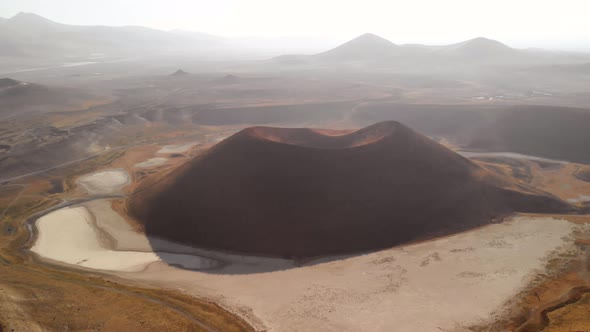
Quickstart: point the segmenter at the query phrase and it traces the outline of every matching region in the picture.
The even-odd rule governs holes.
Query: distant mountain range
[[[313,52],[322,49],[321,45],[325,42],[318,38],[310,38],[299,36],[269,38],[265,37],[249,37],[227,38],[200,32],[177,30],[166,31],[136,26],[81,26],[62,24],[32,13],[20,13],[10,18],[0,18],[0,57],[74,58],[78,57],[99,59],[103,57],[147,56],[172,54],[197,57],[202,56],[218,59],[222,57],[229,58],[262,58],[289,52]]]
[[[455,44],[440,46],[432,46],[416,44],[408,45],[397,45],[388,40],[373,34],[368,33],[360,36],[346,43],[328,51],[314,56],[316,59],[332,61],[361,61],[365,60],[372,61],[382,60],[402,57],[407,56],[427,56],[443,58],[457,58],[462,60],[479,59],[479,60],[492,58],[499,59],[512,58],[521,56],[523,51],[517,50],[510,47],[497,41],[481,37]]]
[[[525,64],[529,65],[551,63],[569,63],[573,61],[581,62],[590,60],[590,54],[582,54],[537,50],[528,50],[512,48],[498,41],[481,37],[454,44],[436,46],[416,44],[398,45],[377,35],[366,33],[328,51],[312,55],[285,55],[274,58],[274,62],[282,64],[335,64],[355,62],[360,63],[394,64],[403,65],[417,65],[424,64],[437,66],[446,65],[493,64]]]
[[[61,24],[32,13],[20,13],[8,19],[0,18],[0,56],[16,57],[69,58],[83,57],[87,59],[124,56],[155,56],[171,54],[191,56],[204,56],[257,54],[262,55],[274,52],[306,49],[303,45],[306,41],[311,49],[318,49],[317,40],[296,38],[225,38],[199,32],[177,30],[167,31],[135,26],[82,26]],[[272,62],[284,65],[299,64],[335,64],[353,62],[411,65],[418,64],[432,64],[437,65],[473,63],[500,64],[522,63],[527,64],[566,63],[583,59],[590,61],[590,55],[538,50],[526,50],[514,49],[497,41],[484,38],[477,38],[451,45],[435,46],[415,44],[399,45],[376,35],[367,33],[330,50],[312,55],[285,55],[274,58]]]
[[[388,40],[373,34],[367,33],[356,38],[328,51],[315,55],[314,57],[322,61],[347,61],[370,60],[375,60],[384,59],[397,56],[401,53],[402,49],[401,47]]]
[[[203,34],[174,31],[170,32],[135,26],[112,27],[108,26],[77,26],[57,23],[35,14],[29,13],[20,13],[11,18],[0,20],[0,56],[64,56],[68,57],[83,56],[109,56],[145,54],[163,54],[181,51],[195,51],[206,52],[220,47],[222,39]]]

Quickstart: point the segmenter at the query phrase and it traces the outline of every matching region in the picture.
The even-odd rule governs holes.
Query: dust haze
[[[280,4],[257,0],[247,6],[227,1],[208,6],[200,2],[149,2],[132,16],[126,5],[105,1],[102,7],[59,1],[51,8],[30,0],[0,7],[0,86],[0,300],[0,331],[75,330],[112,331],[563,331],[590,329],[590,268],[590,52],[590,36],[584,34],[583,3],[573,1],[553,10],[538,2],[538,17],[524,11],[523,4],[482,14],[463,1],[432,5],[450,22],[443,24],[424,8],[425,2],[384,4],[373,0],[366,4]],[[539,19],[553,16],[560,27],[546,27]],[[383,16],[396,8],[399,19],[389,23]],[[327,20],[328,9],[342,12]],[[462,7],[470,16],[458,14]]]

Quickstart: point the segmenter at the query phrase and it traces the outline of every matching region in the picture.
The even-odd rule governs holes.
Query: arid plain
[[[29,69],[23,59],[0,85],[0,330],[177,331],[571,331],[590,325],[588,294],[590,292],[590,156],[587,143],[590,136],[589,59],[579,55],[533,61],[483,38],[447,50],[439,61],[448,69],[429,75],[430,70],[415,63],[383,62],[365,57],[391,47],[376,35],[363,35],[347,46],[312,56],[287,56],[264,60],[198,61],[176,56]],[[373,167],[357,178],[347,176],[342,181],[314,181],[320,189],[333,194],[316,206],[296,194],[276,211],[304,211],[312,222],[293,223],[280,228],[305,239],[306,232],[323,235],[326,246],[295,248],[273,231],[274,210],[264,210],[279,192],[267,192],[243,183],[258,183],[260,178],[234,183],[248,188],[235,194],[229,189],[248,163],[284,175],[285,165],[265,156],[283,154],[294,159],[283,159],[302,169],[296,178],[306,182],[312,173],[330,174],[332,169],[304,169],[323,164],[324,152],[341,149],[346,161],[391,151],[391,174]],[[327,215],[323,206],[335,206],[337,211],[349,192],[367,195],[360,180],[373,179],[371,171],[383,176],[385,188],[403,188],[403,192],[385,191],[392,199],[408,199],[413,208],[395,212],[404,207],[392,200],[389,210],[375,198],[365,208],[381,211],[379,217],[368,214],[356,222],[376,227],[356,237],[370,240],[346,251],[348,228],[330,238],[330,229],[315,229],[315,215]],[[172,200],[172,208],[198,207],[183,200],[190,187],[201,188],[207,178],[219,181],[222,193],[208,180],[206,192],[193,191],[203,199],[201,209],[220,203],[223,214],[256,216],[240,230],[205,226],[206,220],[173,219],[170,206],[157,211],[163,226],[134,211],[134,202],[151,202],[171,188],[185,188]],[[502,62],[467,63],[450,51],[501,54]],[[369,134],[361,129],[386,120],[402,123],[391,132],[412,133],[403,136]],[[217,242],[175,237],[174,230],[214,231]],[[321,147],[273,128],[311,128]],[[394,166],[421,155],[419,171]],[[181,176],[199,171],[200,182],[176,185]],[[261,149],[235,160],[234,146]],[[407,234],[389,229],[388,219],[413,229]],[[249,198],[257,211],[249,211],[235,197]],[[364,158],[351,171],[366,171]],[[337,145],[348,137],[362,137],[346,145]],[[416,177],[404,183],[395,173]],[[298,187],[287,181],[286,192]],[[392,235],[389,244],[379,232]]]

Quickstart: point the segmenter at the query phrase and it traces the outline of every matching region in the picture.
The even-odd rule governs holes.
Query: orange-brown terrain
[[[143,159],[145,154],[153,151],[154,145],[120,152],[116,151],[54,171],[50,174],[31,177],[0,187],[0,218],[3,223],[0,232],[0,331],[180,331],[248,331],[253,330],[246,322],[209,301],[184,294],[176,290],[151,287],[147,285],[109,277],[102,273],[84,272],[61,266],[57,266],[40,261],[26,249],[34,238],[26,225],[38,215],[69,198],[74,200],[85,197],[75,192],[75,175],[96,170],[103,166],[132,168],[133,163]]]
[[[447,45],[400,44],[368,33],[338,47],[293,54],[255,53],[256,43],[238,51],[231,39],[133,27],[88,27],[60,24],[31,13],[0,19],[0,271],[0,331],[470,331],[590,331],[590,148],[590,95],[588,91],[590,54],[514,48],[484,37]]]
[[[590,325],[590,317],[588,313],[590,306],[588,293],[590,292],[590,217],[585,210],[579,215],[560,216],[579,226],[574,234],[576,250],[560,257],[553,257],[546,262],[546,272],[533,279],[529,287],[514,297],[516,301],[509,315],[489,326],[479,326],[475,331],[492,331],[506,329],[510,331],[528,332],[539,331],[586,331]],[[478,157],[477,162],[486,167],[515,178],[536,188],[549,192],[564,200],[571,200],[590,192],[590,185],[584,178],[587,166],[576,164],[491,157]]]
[[[414,240],[480,226],[514,212],[564,213],[574,211],[573,207],[551,195],[490,173],[476,164],[397,122],[383,122],[346,134],[307,129],[292,129],[261,127],[248,128],[232,136],[198,157],[166,175],[159,183],[142,188],[129,200],[129,210],[143,224],[148,235],[163,237],[205,248],[244,253],[289,257],[306,257],[383,248]]]

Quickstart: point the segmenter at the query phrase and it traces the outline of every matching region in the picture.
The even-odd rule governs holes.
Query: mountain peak
[[[20,12],[10,18],[10,20],[17,21],[25,21],[23,20],[30,21],[38,21],[51,22],[51,21],[41,16],[34,13],[24,12]]]
[[[331,50],[317,55],[321,58],[333,61],[373,61],[386,59],[397,54],[399,50],[399,46],[386,39],[371,33],[365,33]]]
[[[481,36],[478,37],[476,37],[469,40],[467,41],[473,41],[490,42],[498,42],[492,39]]]
[[[59,24],[41,16],[33,13],[21,12],[12,17],[8,20],[9,24],[21,31],[41,31],[45,29],[58,26]]]
[[[10,87],[21,84],[21,82],[10,78],[0,78],[0,88],[9,87]]]
[[[178,69],[178,70],[171,74],[171,76],[184,76],[189,74],[189,73],[181,69]]]
[[[464,229],[483,225],[508,211],[533,210],[547,201],[562,210],[568,206],[550,197],[524,194],[499,187],[491,173],[486,178],[487,171],[471,161],[401,124],[393,121],[380,123],[354,131],[302,128],[253,127],[242,130],[216,145],[199,157],[169,173],[163,181],[143,187],[131,199],[128,206],[133,216],[143,224],[147,235],[182,242],[196,247],[248,254],[284,257],[312,257],[372,250],[393,246],[444,231]],[[436,202],[433,207],[423,202]]]
[[[455,44],[449,45],[442,50],[447,53],[470,58],[476,58],[480,59],[486,57],[488,58],[493,57],[504,57],[513,55],[518,52],[514,49],[498,41],[482,37],[478,37]]]
[[[510,47],[496,40],[491,39],[483,37],[478,37],[466,41],[461,44],[467,45],[468,44],[482,46],[493,46],[506,48],[510,48]]]
[[[354,40],[359,40],[378,41],[384,41],[390,43],[392,43],[390,41],[384,38],[372,33],[365,33],[353,39]]]
[[[378,45],[397,46],[397,45],[390,41],[386,39],[375,34],[369,33],[365,33],[355,38],[344,44],[343,45],[351,44],[364,45]]]

